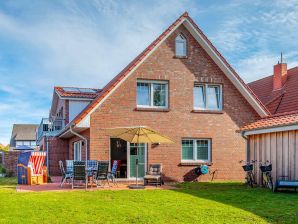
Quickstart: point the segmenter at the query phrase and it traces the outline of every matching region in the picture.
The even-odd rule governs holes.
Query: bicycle
[[[246,161],[246,164],[242,166],[243,169],[246,173],[246,184],[252,188],[253,188],[254,182],[254,173],[253,175],[254,164],[256,161],[257,160],[253,160],[251,161]],[[242,163],[245,161],[241,160],[240,163]]]
[[[268,160],[264,163],[260,162],[260,169],[262,173],[262,181],[263,186],[264,186],[270,189],[271,190],[273,190],[273,182],[271,173],[272,169],[272,165]]]

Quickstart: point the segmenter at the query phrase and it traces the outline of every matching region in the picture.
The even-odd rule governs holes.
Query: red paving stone
[[[85,185],[82,184],[82,187],[73,189],[71,188],[71,184],[65,183],[61,189],[60,185],[61,177],[52,177],[52,183],[43,184],[39,185],[17,185],[16,190],[18,192],[36,192],[57,191],[70,191],[81,190],[85,190]],[[131,184],[132,184],[136,183],[132,181],[118,181],[118,186],[114,186],[111,182],[110,187],[106,184],[102,187],[97,188],[94,183],[93,187],[92,188],[89,184],[87,191],[102,190],[132,190],[127,187]],[[148,190],[161,189],[159,190],[166,189],[164,190],[177,189],[173,186],[169,185],[165,185],[156,187],[154,186],[145,186],[147,187],[143,190]],[[142,182],[142,181],[138,182],[141,186]]]

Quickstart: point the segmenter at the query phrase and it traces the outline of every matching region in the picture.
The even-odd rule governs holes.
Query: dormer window
[[[185,54],[187,53],[186,51],[187,47],[186,38],[181,34],[179,34],[175,39],[175,49],[176,57],[184,57],[188,56]]]

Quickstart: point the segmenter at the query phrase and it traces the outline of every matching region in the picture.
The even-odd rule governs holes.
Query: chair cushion
[[[150,175],[146,175],[145,174],[144,179],[152,179],[156,180],[160,179],[160,176],[158,175],[152,175],[148,174]]]
[[[160,173],[160,168],[159,167],[155,167],[151,166],[148,173],[151,175],[159,175]]]

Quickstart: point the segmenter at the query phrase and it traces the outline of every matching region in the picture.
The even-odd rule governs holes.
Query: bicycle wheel
[[[267,176],[267,187],[271,190],[273,190],[273,183],[271,175],[269,173],[265,176]]]
[[[253,180],[252,173],[248,173],[248,175],[247,182],[250,187],[253,188]]]

